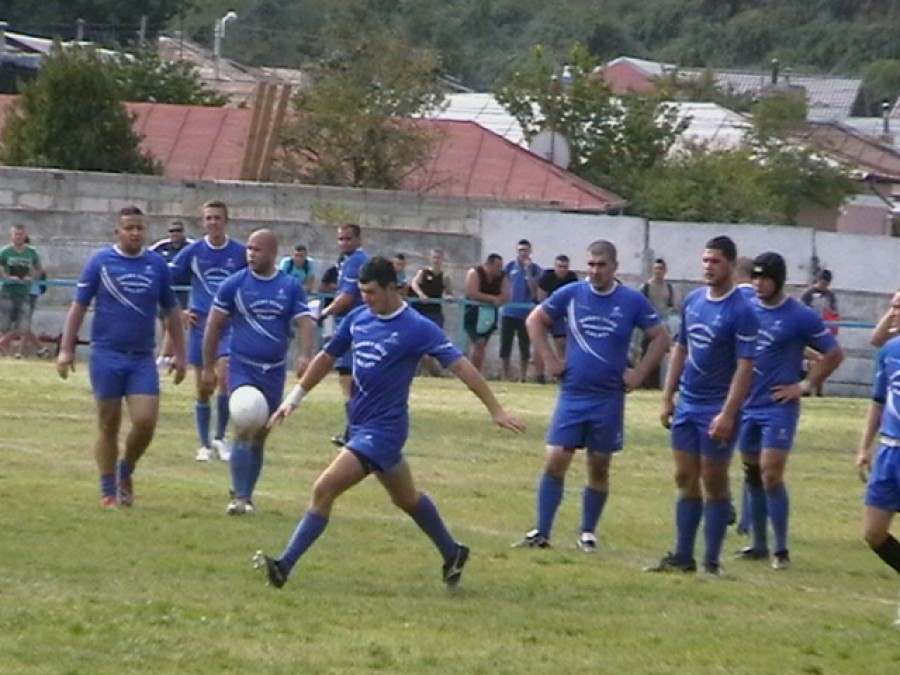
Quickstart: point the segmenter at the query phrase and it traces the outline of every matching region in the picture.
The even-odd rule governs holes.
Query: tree
[[[286,127],[282,137],[281,171],[294,180],[305,183],[399,190],[405,177],[430,157],[433,138],[412,119],[437,108],[444,98],[438,79],[439,64],[434,52],[411,49],[407,42],[390,32],[376,32],[365,38],[355,35],[355,45],[320,63],[314,85],[300,91],[293,102],[296,119]]]
[[[147,17],[148,38],[157,34],[165,24],[187,5],[192,4],[190,0],[145,0],[126,2],[119,0],[32,0],[6,0],[0,4],[3,20],[8,22],[11,30],[32,31],[65,39],[74,39],[76,32],[76,21],[81,18],[85,23],[85,39],[109,43],[133,43],[137,42],[142,17]]]
[[[134,102],[141,101],[191,105],[214,106],[223,106],[228,102],[228,98],[205,87],[195,65],[185,61],[163,61],[156,52],[146,49],[140,49],[128,54],[124,54],[113,63],[107,64],[120,89],[119,95],[122,100]]]
[[[28,166],[122,173],[157,173],[158,169],[153,160],[139,151],[140,138],[132,129],[132,119],[119,98],[119,89],[106,63],[92,50],[73,49],[65,51],[57,44],[43,63],[36,80],[25,86],[19,99],[13,104],[2,133],[2,148],[0,160],[7,165]]]
[[[886,103],[890,108],[894,105],[900,92],[900,60],[894,59],[880,59],[865,66],[862,72],[862,108],[861,113],[865,115],[881,116],[883,112],[882,106]]]
[[[627,198],[640,183],[642,174],[662,161],[689,121],[678,118],[677,108],[655,98],[630,95],[614,97],[596,70],[597,64],[582,45],[575,44],[562,71],[558,76],[540,47],[535,48],[532,61],[512,77],[510,83],[496,90],[497,99],[519,123],[528,140],[544,128],[562,133],[569,141],[572,151],[571,171],[591,182],[619,193]]]

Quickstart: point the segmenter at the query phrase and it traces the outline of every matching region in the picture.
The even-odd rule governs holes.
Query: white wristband
[[[298,383],[291,391],[285,399],[284,402],[290,405],[294,408],[298,407],[303,398],[307,393]]]

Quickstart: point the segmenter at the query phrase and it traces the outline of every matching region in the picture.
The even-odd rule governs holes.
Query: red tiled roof
[[[620,208],[625,204],[621,197],[591,184],[491,132],[473,121],[431,120],[417,120],[417,124],[434,129],[436,141],[434,156],[422,170],[415,172],[407,179],[405,187],[411,191],[445,196],[484,197],[510,201],[534,201],[552,204],[563,209],[601,211]]]
[[[239,179],[243,155],[252,115],[251,110],[150,103],[126,103],[127,110],[135,114],[134,130],[143,137],[141,148],[162,164],[164,175],[169,178],[187,180],[210,179]],[[6,109],[17,97],[8,95],[0,95],[0,128],[5,124]]]
[[[413,173],[406,182],[406,190],[434,195],[539,202],[570,210],[604,211],[622,207],[623,199],[583,180],[472,122],[441,120],[417,120],[417,124],[434,129],[437,138],[434,156],[423,169]],[[165,177],[184,180],[206,179],[235,180],[240,178],[241,165],[252,119],[252,110],[149,103],[128,103],[127,108],[136,115],[135,130],[144,137],[141,147],[161,163]],[[4,122],[6,109],[15,97],[0,95],[0,127]]]

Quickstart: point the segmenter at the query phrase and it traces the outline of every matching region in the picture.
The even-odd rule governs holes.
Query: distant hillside
[[[413,44],[431,46],[441,53],[447,71],[472,87],[484,90],[505,79],[538,43],[560,60],[574,41],[583,41],[598,58],[609,59],[623,54],[689,66],[709,66],[719,68],[765,67],[773,57],[796,72],[860,75],[863,66],[879,59],[900,59],[900,2],[887,0],[553,0],[295,0],[147,0],[142,4],[150,15],[149,31],[182,29],[193,39],[212,47],[214,22],[223,14],[223,6],[237,11],[239,19],[229,23],[222,54],[256,65],[296,67],[329,54],[333,44],[322,33],[330,14],[357,5],[355,25],[363,36],[366,30],[389,26],[404,31]],[[31,0],[10,0],[0,3],[11,29],[41,30],[51,34],[73,31],[73,12],[85,19],[88,36],[117,34],[120,40],[134,40],[136,5],[123,14],[122,3],[49,1],[37,5]]]

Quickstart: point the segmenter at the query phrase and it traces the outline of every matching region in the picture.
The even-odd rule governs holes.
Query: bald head
[[[262,276],[270,276],[275,273],[275,262],[277,257],[278,241],[276,235],[268,229],[260,229],[252,233],[247,242],[247,262],[252,271]]]

